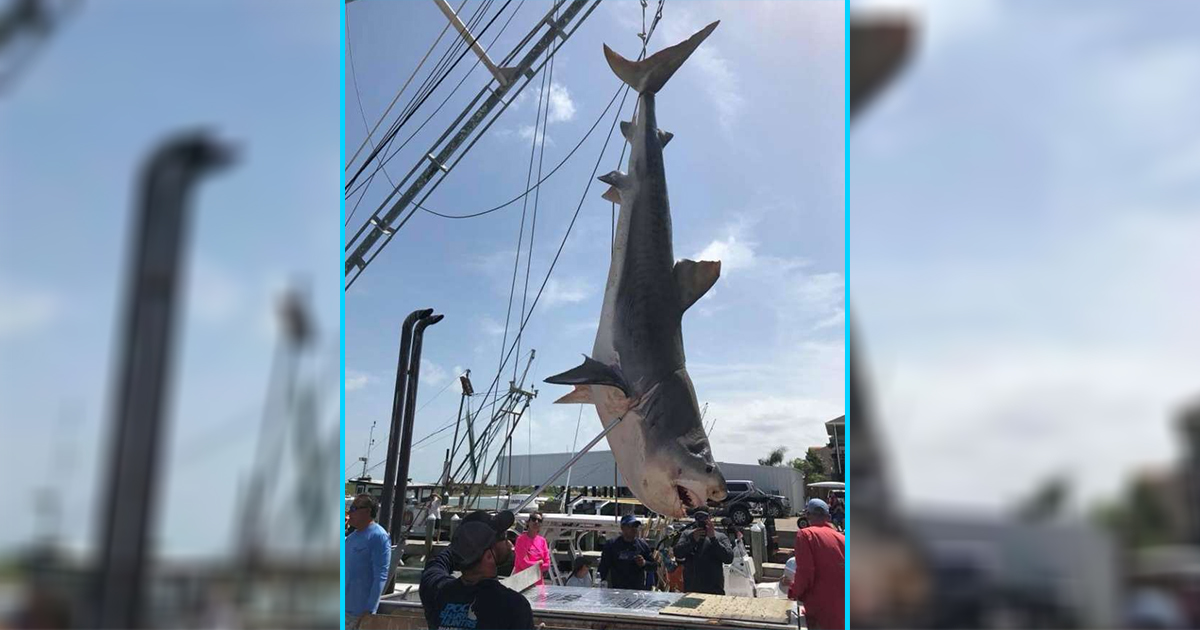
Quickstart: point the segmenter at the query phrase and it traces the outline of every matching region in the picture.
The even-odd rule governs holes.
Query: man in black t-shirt
[[[419,592],[427,623],[431,629],[482,630],[532,629],[533,625],[531,605],[523,595],[504,586],[496,579],[498,566],[511,558],[513,547],[504,534],[515,520],[512,513],[505,511],[493,516],[483,511],[476,511],[465,518],[458,527],[451,541],[450,547],[427,562],[421,577]],[[463,574],[458,578],[451,577],[451,572],[457,568]]]
[[[654,571],[657,566],[653,559],[652,550],[645,540],[638,537],[640,524],[635,515],[627,514],[621,518],[622,536],[614,539],[605,544],[602,554],[599,569],[600,578],[606,581],[609,588],[639,590],[650,590],[646,573]]]

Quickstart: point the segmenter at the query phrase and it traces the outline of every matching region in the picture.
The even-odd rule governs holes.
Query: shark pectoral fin
[[[611,69],[621,80],[639,93],[657,93],[683,63],[712,32],[720,22],[714,22],[683,42],[664,49],[641,61],[631,61],[614,52],[605,44],[604,52]]]
[[[634,141],[632,135],[633,133],[634,127],[632,122],[622,121],[620,124],[621,132],[625,139],[631,143]],[[665,148],[672,138],[673,138],[674,134],[664,131],[660,129],[656,129],[657,135],[659,139],[661,148]]]
[[[568,371],[546,378],[545,383],[571,385],[605,385],[617,388],[628,395],[628,388],[623,377],[613,368],[585,355],[582,364]]]
[[[720,274],[720,261],[694,261],[685,259],[677,262],[673,270],[675,280],[679,290],[681,312],[686,310],[699,299],[714,285]]]
[[[601,182],[609,184],[619,190],[627,187],[629,180],[628,174],[616,170],[596,178]]]
[[[554,401],[554,404],[594,404],[593,398],[590,386],[582,385],[575,385],[573,391]]]
[[[613,203],[620,204],[622,202],[619,189],[615,186],[610,186],[602,196],[602,198]]]

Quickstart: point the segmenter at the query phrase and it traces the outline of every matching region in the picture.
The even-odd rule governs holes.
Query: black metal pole
[[[458,441],[460,429],[462,422],[462,413],[465,402],[471,394],[469,377],[470,373],[469,368],[464,375],[459,377],[463,391],[460,397],[460,404],[457,416],[454,436],[451,443],[452,447],[450,457],[451,462],[456,457],[458,448]]]
[[[141,617],[146,565],[147,541],[154,524],[159,449],[163,439],[163,412],[166,407],[172,364],[178,279],[187,239],[189,193],[200,177],[232,162],[233,150],[201,131],[171,137],[154,152],[144,170],[140,206],[123,326],[122,357],[112,425],[111,450],[99,550],[102,559],[96,577],[96,628],[144,628]]]
[[[396,495],[398,499],[393,506],[393,521],[402,522],[402,516],[405,504],[415,410],[415,403],[417,398],[419,377],[424,332],[426,328],[441,321],[445,315],[437,314],[421,318],[417,323],[413,332],[412,349],[408,371],[408,382],[404,408],[404,422],[399,453],[399,459]],[[391,531],[393,544],[404,544],[404,540],[398,539],[399,527]]]
[[[396,469],[400,438],[403,431],[404,407],[407,384],[407,373],[414,326],[418,320],[425,318],[432,314],[433,309],[418,309],[409,314],[403,323],[394,392],[383,487],[379,509],[379,524],[387,531],[391,531],[392,508],[396,478]]]

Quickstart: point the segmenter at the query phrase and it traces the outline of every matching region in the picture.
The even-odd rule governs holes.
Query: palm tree
[[[787,447],[781,446],[770,452],[766,458],[762,458],[758,459],[759,465],[768,466],[779,466],[783,461],[785,452],[787,451]]]

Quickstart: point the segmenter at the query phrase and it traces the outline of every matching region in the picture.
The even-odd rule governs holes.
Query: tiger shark
[[[662,151],[673,135],[657,129],[655,95],[720,22],[714,22],[684,41],[640,61],[627,60],[604,45],[606,60],[615,74],[639,94],[635,120],[620,126],[631,147],[627,173],[615,171],[598,178],[611,186],[602,198],[621,204],[601,316],[593,349],[580,366],[546,379],[547,383],[573,385],[575,389],[555,402],[594,405],[604,427],[621,422],[606,435],[618,467],[631,491],[650,509],[666,516],[683,517],[691,510],[726,497],[725,479],[714,460],[702,423],[694,387],[686,369],[681,326],[683,313],[712,287],[720,273],[720,261],[674,260],[672,227]]]

